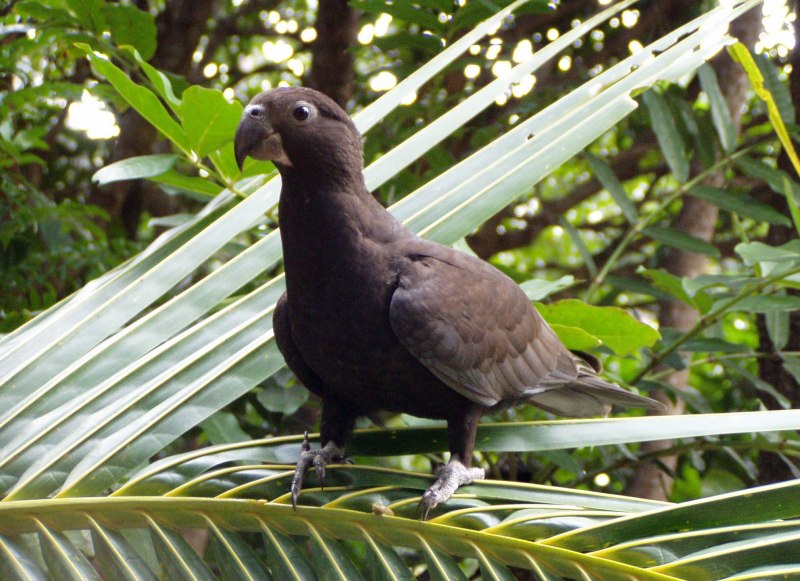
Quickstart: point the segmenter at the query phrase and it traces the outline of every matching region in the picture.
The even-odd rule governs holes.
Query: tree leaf
[[[685,152],[685,144],[679,132],[674,118],[664,97],[653,88],[643,93],[642,98],[648,110],[653,128],[661,150],[668,165],[679,182],[683,183],[689,178],[689,161]]]
[[[800,310],[800,297],[792,295],[782,296],[778,295],[772,296],[752,296],[744,298],[732,307],[733,310],[754,313],[766,313],[772,311],[791,311]]]
[[[704,63],[698,70],[698,75],[702,89],[709,98],[712,119],[718,134],[722,148],[727,153],[731,153],[736,148],[736,130],[733,124],[727,102],[724,97],[719,87],[718,80],[713,68],[708,63]]]
[[[683,251],[701,254],[714,257],[720,256],[720,252],[714,245],[674,228],[658,226],[648,226],[642,230],[642,233],[663,244]]]
[[[741,256],[747,265],[753,265],[762,262],[789,262],[800,261],[800,240],[793,240],[780,246],[771,246],[761,242],[738,243],[734,249],[735,252]]]
[[[754,60],[764,79],[764,85],[773,97],[783,122],[788,125],[795,125],[796,113],[791,94],[787,86],[780,80],[778,71],[775,65],[765,53],[754,54]]]
[[[527,296],[532,301],[539,301],[554,293],[569,287],[574,284],[574,277],[571,275],[566,275],[554,281],[539,279],[533,279],[520,283],[520,286]]]
[[[108,81],[131,106],[162,133],[186,152],[190,149],[188,140],[184,131],[170,115],[152,91],[134,82],[120,69],[112,63],[103,55],[92,50],[86,45],[79,46],[85,50],[94,70],[108,80]]]
[[[637,223],[638,219],[638,213],[634,204],[631,199],[625,191],[622,185],[607,163],[602,159],[587,152],[586,158],[590,165],[595,176],[609,193],[620,208],[627,221],[631,224]]]
[[[547,322],[553,330],[568,349],[580,351],[588,351],[600,346],[603,342],[598,338],[578,327]]]
[[[251,440],[251,436],[241,429],[236,416],[230,412],[218,411],[202,422],[201,421],[200,426],[208,436],[211,443],[216,444],[221,444],[245,441]]]
[[[224,188],[220,185],[208,179],[195,176],[187,176],[175,170],[169,170],[161,174],[148,178],[154,182],[176,188],[196,195],[202,199],[207,200],[220,194]]]
[[[115,4],[105,4],[102,8],[102,13],[110,29],[112,38],[117,46],[130,45],[136,48],[144,60],[148,60],[155,54],[156,46],[157,31],[153,14],[139,9],[134,6]]]
[[[687,191],[689,195],[709,201],[720,208],[757,221],[762,221],[791,227],[791,220],[773,207],[758,201],[743,193],[734,194],[722,189],[708,186],[694,186]]]
[[[243,107],[238,101],[230,102],[224,97],[221,91],[193,85],[184,92],[182,97],[181,112],[182,123],[192,149],[202,158],[232,141],[238,124],[241,118]]]
[[[104,31],[106,24],[104,17],[104,10],[105,4],[104,0],[66,0],[66,3],[72,11],[77,17],[80,23],[87,29],[100,34]]]
[[[92,180],[102,186],[113,182],[159,176],[171,169],[179,158],[177,154],[154,154],[128,158],[107,165],[99,170],[92,176]]]
[[[647,324],[637,321],[628,313],[622,309],[615,307],[600,307],[588,305],[576,299],[566,299],[549,305],[536,304],[537,308],[549,323],[577,327],[600,340],[607,346],[620,355],[626,355],[645,347],[651,346],[661,337],[658,332]]]

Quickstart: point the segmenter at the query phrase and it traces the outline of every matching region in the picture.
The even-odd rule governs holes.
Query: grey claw
[[[484,470],[479,468],[468,468],[456,459],[451,459],[448,464],[438,466],[435,471],[436,481],[423,493],[418,506],[422,520],[427,520],[430,511],[438,505],[449,499],[460,486],[470,484],[475,480],[483,479],[485,475]]]
[[[297,502],[302,489],[304,478],[308,469],[313,465],[320,483],[320,487],[324,488],[325,466],[335,458],[341,456],[343,450],[339,448],[332,442],[328,442],[322,449],[315,451],[311,451],[307,431],[301,446],[301,452],[292,481],[290,490],[293,509],[296,509]]]

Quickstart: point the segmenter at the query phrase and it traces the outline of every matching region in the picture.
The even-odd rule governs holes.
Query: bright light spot
[[[363,26],[359,32],[358,37],[358,41],[362,44],[370,44],[374,37],[374,25],[368,23]]]
[[[275,25],[276,24],[281,21],[281,14],[276,11],[270,11],[267,19],[269,24]]]
[[[602,488],[606,487],[610,484],[611,480],[607,473],[600,473],[595,476],[594,481],[595,485]]]
[[[444,24],[451,20],[451,16],[443,12],[441,12],[437,17],[440,23]]]
[[[518,43],[514,50],[512,54],[512,60],[518,63],[522,62],[530,58],[533,54],[533,45],[528,39],[524,39]]]
[[[412,92],[407,95],[401,100],[401,104],[407,106],[412,104],[416,101],[417,97],[417,93],[416,92]]]
[[[295,76],[300,77],[303,75],[304,69],[304,65],[300,60],[296,58],[292,58],[287,62],[287,66]]]
[[[228,87],[223,90],[223,96],[229,101],[233,101],[235,97],[235,92],[233,88],[229,87]]]
[[[375,36],[381,37],[386,35],[388,33],[389,27],[393,19],[391,15],[384,13],[379,16],[374,25],[374,32]]]
[[[563,237],[564,233],[564,228],[558,225],[556,225],[552,227],[552,233],[554,238],[559,238]]]
[[[470,46],[469,51],[470,54],[474,56],[478,55],[480,53],[481,49],[480,45],[475,44],[475,45]]]
[[[209,172],[203,169],[200,169],[198,173],[199,173],[199,176],[204,178],[209,177]]]
[[[243,0],[232,0],[232,3],[233,7],[239,7],[243,2]]]
[[[264,80],[260,83],[260,87],[263,92],[272,88],[272,83],[268,80]]]
[[[517,123],[520,118],[520,116],[516,114],[513,114],[509,116],[508,121],[509,125],[513,125]]]
[[[744,330],[748,329],[749,325],[749,324],[745,319],[737,318],[738,319],[734,319],[733,324],[736,329],[741,331]]]
[[[119,131],[114,114],[107,110],[106,104],[84,91],[81,101],[71,103],[68,109],[66,124],[71,129],[85,132],[89,139],[108,139],[118,135]]]
[[[536,82],[536,78],[533,74],[528,74],[512,87],[512,95],[517,98],[520,98],[529,93],[533,88]]]
[[[593,224],[597,223],[601,221],[603,217],[602,211],[598,210],[593,210],[588,214],[587,219],[588,222]]]
[[[293,34],[297,32],[298,28],[298,23],[296,20],[292,19],[292,20],[287,21],[287,31],[291,34]]]
[[[557,65],[560,71],[567,71],[571,68],[572,62],[572,58],[568,55],[563,55],[559,60]]]
[[[491,44],[487,50],[486,55],[487,60],[493,60],[497,58],[502,49],[502,46],[497,44]]]
[[[464,76],[469,79],[474,79],[479,75],[481,71],[481,67],[476,64],[467,64],[464,69]]]
[[[638,40],[632,40],[631,42],[630,40],[628,47],[632,55],[633,54],[637,54],[642,51],[644,47],[643,46]]]
[[[604,39],[604,33],[602,30],[596,29],[598,30],[593,30],[590,34],[590,36],[593,40],[600,41]]]
[[[604,6],[609,4],[614,0],[598,0],[598,4],[601,6]]]
[[[300,37],[303,42],[308,43],[313,42],[317,37],[317,31],[313,28],[306,28],[301,32]]]
[[[791,12],[785,0],[765,0],[762,7],[763,13],[763,29],[755,46],[757,52],[767,51],[777,47],[778,54],[782,57],[795,46],[794,25],[796,18],[796,14]]]
[[[507,96],[504,94],[499,96],[495,99],[495,103],[499,106],[502,106],[506,104],[508,100]]]
[[[555,41],[559,36],[559,32],[556,28],[551,28],[547,31],[546,35],[547,39],[551,41]]]
[[[31,28],[26,31],[26,35],[28,39],[34,39],[36,34],[36,29],[32,28]]]
[[[371,90],[378,92],[391,90],[397,83],[397,79],[395,75],[388,71],[382,71],[370,79],[369,83]]]
[[[624,27],[630,28],[634,26],[638,20],[639,14],[639,10],[624,10],[621,16],[621,20]]]
[[[288,31],[288,22],[286,21],[279,21],[275,26],[275,30],[280,34],[286,34]]]
[[[503,44],[503,40],[502,39],[497,37],[494,37],[490,39],[490,44],[493,45],[501,45]]]
[[[619,27],[620,23],[619,19],[616,17],[614,17],[610,19],[609,23],[612,28],[616,28]]]
[[[193,62],[199,62],[202,60],[203,54],[202,52],[198,50],[193,53],[192,58]]]
[[[491,69],[492,73],[497,77],[502,77],[506,75],[511,71],[512,65],[510,61],[503,60],[499,60],[494,63]]]
[[[205,66],[203,70],[203,74],[206,78],[210,78],[216,75],[218,71],[218,66],[214,63],[210,63]]]
[[[279,63],[289,59],[294,53],[292,46],[281,38],[275,42],[267,41],[262,45],[262,52],[265,57],[272,62]]]

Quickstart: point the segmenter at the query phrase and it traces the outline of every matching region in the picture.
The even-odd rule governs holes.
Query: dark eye
[[[294,118],[299,121],[304,121],[308,119],[311,115],[311,110],[309,106],[305,105],[299,105],[294,108],[292,113]]]

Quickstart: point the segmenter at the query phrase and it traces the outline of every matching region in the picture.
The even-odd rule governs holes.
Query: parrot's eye
[[[308,120],[311,116],[311,108],[307,105],[298,105],[293,109],[292,114],[294,118],[298,121],[304,121]]]

